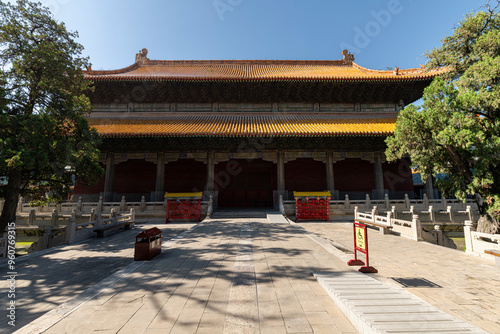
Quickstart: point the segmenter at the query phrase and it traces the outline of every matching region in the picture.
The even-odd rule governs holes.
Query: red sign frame
[[[353,226],[354,253],[355,258],[351,260],[346,263],[350,266],[363,266],[357,271],[364,273],[377,273],[378,271],[373,267],[369,266],[368,244],[368,240],[367,225],[354,221]],[[357,252],[365,254],[366,260],[366,267],[364,262],[357,257]]]

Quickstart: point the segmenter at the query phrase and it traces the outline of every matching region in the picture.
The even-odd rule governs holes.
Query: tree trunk
[[[485,214],[486,215],[482,215],[478,221],[477,230],[478,232],[490,234],[500,234],[500,221],[494,218],[489,215]]]
[[[8,183],[6,187],[5,198],[4,206],[0,218],[0,236],[2,235],[9,223],[13,221],[16,216],[16,212],[20,190],[22,173],[19,171],[14,171],[9,174]]]

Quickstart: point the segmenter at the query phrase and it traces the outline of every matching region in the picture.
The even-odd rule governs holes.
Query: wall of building
[[[389,163],[387,162],[382,164],[383,170],[384,184],[384,188],[392,192],[399,192],[411,194],[414,190],[413,180],[409,159],[403,159],[395,162]]]
[[[341,192],[366,192],[371,194],[372,189],[375,189],[375,177],[373,164],[368,161],[360,159],[344,159],[346,160],[339,161],[334,164],[334,171],[335,189]]]
[[[182,159],[177,161],[166,164],[165,169],[165,183],[164,188],[166,192],[193,192],[204,191],[206,185],[207,175],[207,165],[201,162],[191,159]]]
[[[154,163],[136,159],[132,159],[115,165],[115,171],[113,191],[120,199],[123,195],[140,200],[141,196],[145,195],[148,201],[151,193],[155,190],[156,178],[156,166]]]
[[[316,161],[310,158],[301,158],[287,162],[285,165],[285,188],[289,191],[322,191],[327,190],[326,173],[326,165],[322,162]]]
[[[99,194],[103,192],[104,190],[105,180],[105,176],[102,176],[96,184],[92,185],[85,185],[81,183],[76,180],[73,193],[76,195],[91,194]],[[105,170],[106,166],[104,164],[100,164],[103,169]]]

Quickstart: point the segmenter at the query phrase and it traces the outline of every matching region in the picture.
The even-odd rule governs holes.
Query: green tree
[[[442,46],[426,53],[428,70],[445,67],[448,71],[435,79],[424,91],[422,107],[409,105],[399,115],[394,135],[385,140],[388,146],[386,154],[390,161],[409,155],[414,166],[420,170],[424,179],[441,172],[448,176],[443,180],[438,180],[437,185],[447,195],[453,195],[463,201],[468,194],[474,196],[483,217],[479,226],[479,230],[490,233],[500,233],[500,55],[500,17],[498,11],[500,1],[495,8],[486,3],[485,9],[473,14],[468,14],[454,31],[453,35],[442,39]]]
[[[27,0],[19,0],[14,4],[0,2],[0,62],[2,69],[0,105],[0,176],[3,180],[0,186],[0,195],[5,201],[0,220],[0,231],[4,230],[8,222],[14,219],[19,195],[30,195],[36,202],[61,201],[66,196],[74,177],[90,183],[96,180],[103,172],[98,163],[99,153],[96,147],[98,143],[98,134],[90,128],[85,117],[91,110],[91,104],[85,93],[91,91],[90,83],[84,79],[82,71],[88,64],[88,60],[80,55],[84,48],[75,41],[77,33],[67,31],[65,25],[56,21],[47,8],[38,3],[33,3]]]

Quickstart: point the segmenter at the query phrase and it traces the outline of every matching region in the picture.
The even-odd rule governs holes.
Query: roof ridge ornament
[[[136,54],[135,61],[136,63],[141,64],[147,63],[150,60],[147,58],[148,50],[145,48],[143,48],[143,49],[139,51],[140,52]]]
[[[354,62],[354,55],[349,52],[349,51],[345,49],[342,51],[343,59],[343,63],[345,64],[349,64]]]

